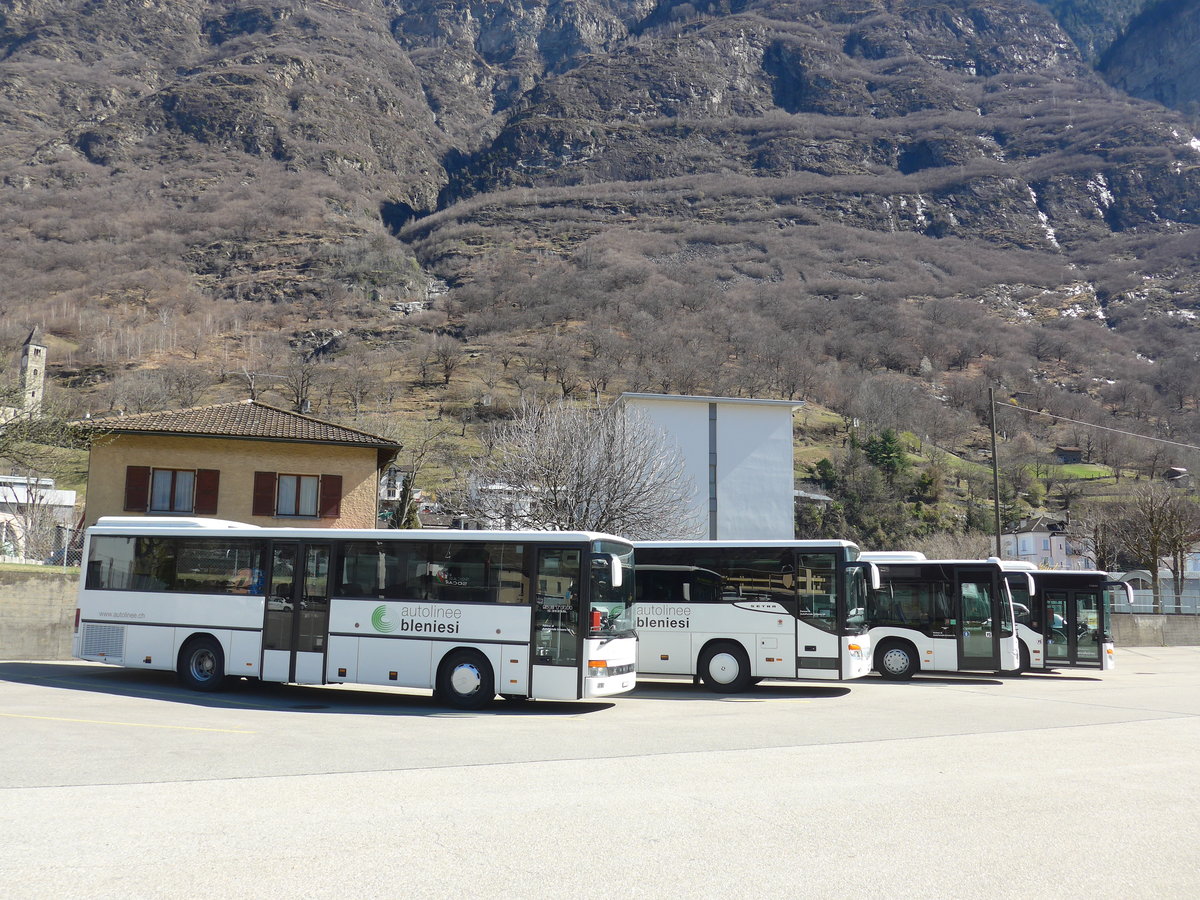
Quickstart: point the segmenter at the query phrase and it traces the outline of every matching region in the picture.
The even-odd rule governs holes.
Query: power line
[[[1099,425],[1024,407],[1014,403],[1001,403],[1000,408],[1011,408],[1065,422],[1136,438],[1174,446],[1200,452],[1200,446],[1173,441]]]

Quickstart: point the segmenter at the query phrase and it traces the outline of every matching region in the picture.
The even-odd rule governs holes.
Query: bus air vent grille
[[[125,626],[121,625],[95,624],[89,624],[84,626],[82,641],[82,651],[81,655],[86,657],[99,656],[115,660],[123,659],[124,651]]]

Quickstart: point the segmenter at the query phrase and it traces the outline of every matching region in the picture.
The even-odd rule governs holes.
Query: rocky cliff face
[[[1164,0],[1151,4],[1131,22],[1126,32],[1113,44],[1100,61],[1100,68],[1109,83],[1134,96],[1187,112],[1195,119],[1200,113],[1200,0]]]
[[[1059,24],[1075,43],[1086,61],[1093,62],[1098,60],[1113,42],[1121,35],[1131,19],[1146,5],[1146,0],[1037,0],[1049,10]]]
[[[1023,0],[866,0],[853,4],[792,0],[603,0],[404,2],[396,0],[112,0],[21,0],[6,4],[0,26],[0,202],[12,234],[75,234],[75,247],[100,248],[120,210],[133,269],[150,256],[207,295],[299,299],[347,287],[401,295],[414,287],[404,259],[413,249],[428,274],[470,281],[475,261],[499,243],[565,254],[594,234],[650,224],[779,230],[835,225],[860,235],[871,265],[885,270],[898,262],[883,235],[907,234],[928,242],[955,238],[991,250],[1033,252],[1087,279],[1099,243],[1189,232],[1200,224],[1200,147],[1182,119],[1130,102],[1102,82],[1045,7]],[[47,231],[37,211],[62,204],[65,190],[74,198],[72,229]],[[368,269],[345,260],[367,244],[391,260]],[[56,289],[89,290],[83,272],[61,279]],[[1137,78],[1113,62],[1107,71],[1132,91]],[[480,231],[471,241],[451,240],[466,219]],[[804,255],[811,245],[799,237],[779,252]],[[1003,266],[980,272],[980,285],[997,281]],[[404,242],[373,243],[388,228]],[[1186,43],[1188,18],[1180,13],[1177,37]],[[1127,59],[1148,58],[1129,38]],[[163,246],[152,235],[176,235]]]

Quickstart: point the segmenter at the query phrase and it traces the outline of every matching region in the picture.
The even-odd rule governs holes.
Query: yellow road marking
[[[237,734],[255,734],[256,732],[250,731],[227,729],[169,725],[158,725],[154,724],[68,718],[0,713],[0,717],[18,718],[49,721],[68,722],[87,724],[108,725],[176,730],[180,730]]]

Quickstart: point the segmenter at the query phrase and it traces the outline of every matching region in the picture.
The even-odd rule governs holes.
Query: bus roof
[[[793,548],[800,549],[817,549],[833,547],[858,549],[856,543],[838,539],[822,540],[672,540],[660,541],[638,540],[632,541],[636,548],[752,548],[775,549]]]
[[[438,529],[332,529],[307,527],[263,526],[218,519],[182,517],[144,517],[101,517],[97,523],[88,529],[89,533],[108,535],[176,535],[191,530],[198,532],[220,531],[223,537],[243,536],[247,537],[322,540],[449,540],[469,542],[509,542],[517,540],[535,543],[577,543],[603,541],[631,544],[628,540],[618,536],[595,532],[513,531]]]
[[[859,561],[873,562],[877,564],[891,567],[900,566],[945,565],[968,566],[987,566],[1003,568],[995,558],[981,559],[939,559],[915,558],[879,559],[873,555],[866,558],[860,557]]]

